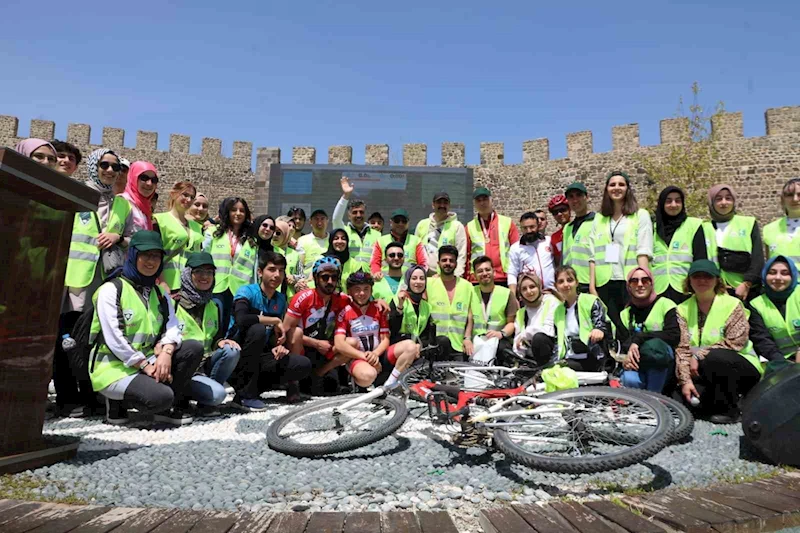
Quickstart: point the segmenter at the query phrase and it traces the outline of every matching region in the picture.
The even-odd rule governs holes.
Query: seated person
[[[345,365],[358,386],[367,387],[373,384],[383,368],[394,367],[385,383],[387,386],[395,383],[402,372],[411,365],[419,355],[419,345],[412,340],[404,340],[390,346],[390,332],[386,315],[376,302],[372,301],[372,288],[374,281],[369,273],[357,272],[350,275],[347,281],[348,292],[353,301],[342,310],[337,317],[334,341],[337,353],[333,361]]]
[[[750,340],[753,342],[756,353],[770,361],[785,359],[794,362],[800,362],[800,289],[798,289],[798,275],[795,262],[781,255],[768,259],[762,273],[762,282],[764,293],[751,301],[749,307]]]
[[[197,401],[197,413],[201,416],[216,416],[220,414],[217,406],[223,402],[227,395],[224,384],[236,366],[240,356],[240,347],[235,341],[222,338],[227,328],[221,324],[221,311],[216,300],[212,300],[215,271],[215,266],[211,255],[207,252],[197,252],[188,255],[185,269],[181,271],[176,313],[184,340],[195,340],[203,343],[204,360],[189,383],[192,398]]]
[[[553,356],[556,340],[555,326],[554,321],[556,308],[561,304],[560,300],[550,292],[542,290],[542,282],[535,273],[529,272],[517,276],[517,297],[522,305],[516,314],[513,348],[517,355],[533,361],[536,366],[541,366],[547,364]],[[510,362],[504,360],[503,365]]]
[[[259,396],[279,384],[286,385],[286,399],[289,404],[300,401],[298,381],[307,377],[311,371],[311,364],[307,357],[291,352],[285,345],[287,340],[283,327],[283,318],[287,308],[286,296],[277,290],[285,280],[286,258],[277,252],[265,252],[259,259],[258,275],[261,283],[242,286],[234,296],[233,321],[227,337],[238,340],[241,345],[240,360],[229,380],[236,391],[233,406],[245,411],[263,411],[267,406]]]
[[[90,378],[94,390],[105,396],[107,405],[106,421],[113,424],[127,423],[127,412],[122,400],[144,414],[155,413],[154,420],[180,425],[192,422],[185,397],[190,379],[200,363],[203,353],[203,343],[193,340],[183,341],[172,301],[155,283],[162,270],[164,252],[160,234],[154,231],[142,230],[132,235],[124,264],[111,276],[118,276],[119,280],[105,282],[94,295],[94,313],[89,342],[97,345],[90,358]]]
[[[388,266],[388,270],[379,281],[375,282],[373,292],[375,299],[382,299],[390,303],[397,295],[403,283],[403,272],[405,261],[405,252],[402,244],[398,242],[391,242],[385,246],[384,255]]]
[[[441,347],[441,352],[438,357],[442,359],[448,359],[450,352],[450,343],[448,338],[444,336],[435,336],[436,328],[431,315],[431,307],[426,298],[426,289],[427,283],[426,268],[420,265],[413,265],[405,272],[404,279],[406,289],[399,292],[396,298],[390,302],[390,310],[388,319],[390,332],[390,344],[394,345],[405,340],[411,340],[424,346],[435,343]]]
[[[472,336],[484,336],[488,339],[494,338],[499,339],[497,354],[512,348],[512,340],[515,329],[515,319],[519,306],[516,295],[511,293],[510,289],[496,285],[494,281],[495,269],[491,258],[484,255],[476,258],[472,263],[474,273],[479,285],[473,288],[473,294],[471,301],[473,323]]]
[[[557,341],[555,349],[558,359],[563,360],[572,370],[593,372],[602,370],[605,357],[605,344],[612,336],[612,329],[605,306],[599,298],[591,294],[577,292],[577,274],[571,266],[562,266],[555,270],[556,287],[563,301],[556,309],[554,319]]]
[[[680,340],[680,329],[678,325],[676,304],[665,295],[657,295],[654,288],[654,279],[650,270],[643,267],[636,267],[627,276],[627,289],[630,295],[629,305],[620,313],[621,327],[616,330],[616,338],[620,342],[621,352],[626,354],[623,364],[622,384],[626,387],[646,390],[663,394],[665,384],[674,365],[674,352]]]

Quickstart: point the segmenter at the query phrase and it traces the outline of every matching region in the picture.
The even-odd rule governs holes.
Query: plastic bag
[[[551,392],[575,388],[578,388],[578,377],[576,372],[570,368],[565,366],[556,366],[544,370],[542,373],[542,378],[545,383],[545,392]]]
[[[494,363],[499,342],[499,339],[493,338],[488,339],[481,336],[476,336],[473,342],[474,350],[469,362],[476,366],[490,366]],[[467,389],[486,389],[494,385],[486,382],[485,374],[479,371],[465,371],[464,386]]]

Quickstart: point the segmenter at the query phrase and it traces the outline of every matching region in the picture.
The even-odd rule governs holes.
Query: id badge
[[[620,259],[620,245],[616,243],[611,243],[606,246],[605,263],[612,263],[610,264],[618,263]]]

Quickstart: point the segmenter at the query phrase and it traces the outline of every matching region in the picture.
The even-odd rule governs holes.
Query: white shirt
[[[548,236],[531,245],[523,245],[518,242],[511,245],[509,253],[508,280],[508,285],[516,285],[518,276],[524,273],[535,273],[543,283],[544,289],[554,289],[554,272],[555,268],[551,242]]]
[[[525,351],[524,347],[517,348],[519,340],[529,344],[537,333],[543,333],[552,338],[556,337],[554,318],[555,310],[558,305],[551,305],[551,300],[557,300],[556,297],[550,294],[544,294],[538,306],[534,307],[524,306],[526,314],[526,325],[523,330],[519,330],[519,325],[515,323],[515,328],[514,351],[520,355],[524,355]],[[544,308],[549,307],[549,312],[545,314]]]
[[[588,354],[574,354],[570,340],[571,339],[577,339],[580,335],[579,324],[577,316],[577,299],[574,305],[567,307],[566,314],[566,332],[565,330],[567,341],[567,358],[579,359],[583,359],[587,358]]]
[[[640,213],[638,227],[633,229],[631,221],[624,215],[617,221],[610,219],[608,230],[611,234],[612,242],[617,244],[620,250],[619,259],[616,263],[611,264],[612,270],[611,280],[620,281],[626,281],[624,269],[625,253],[625,241],[629,231],[637,231],[637,237],[634,241],[636,245],[636,257],[644,255],[652,260],[653,254],[653,228],[652,221],[649,215]],[[592,233],[590,240],[590,261],[594,261],[595,252],[594,251],[598,221],[602,218],[598,215],[594,219]]]

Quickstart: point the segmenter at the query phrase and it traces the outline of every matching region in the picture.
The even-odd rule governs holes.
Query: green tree
[[[676,117],[685,119],[687,123],[682,139],[677,143],[669,147],[667,153],[642,154],[637,157],[638,162],[645,172],[648,180],[648,205],[651,211],[655,213],[659,192],[671,184],[684,190],[686,210],[689,216],[707,217],[707,191],[715,183],[720,182],[714,164],[719,156],[719,151],[715,142],[717,136],[711,126],[712,121],[718,116],[724,113],[724,103],[720,102],[716,105],[713,112],[708,112],[700,102],[701,87],[695,82],[691,85],[692,102],[689,106],[689,114],[685,113],[683,97],[681,97]]]

